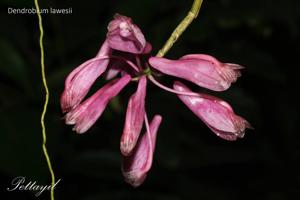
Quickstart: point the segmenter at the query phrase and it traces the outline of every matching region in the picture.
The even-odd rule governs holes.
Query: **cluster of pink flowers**
[[[79,133],[85,133],[96,121],[100,117],[110,100],[121,92],[123,88],[131,82],[138,83],[136,92],[130,97],[127,108],[124,128],[120,142],[120,149],[123,156],[122,171],[126,181],[135,187],[142,184],[152,164],[157,132],[162,120],[161,115],[155,115],[149,124],[145,108],[147,82],[150,81],[164,90],[177,94],[180,100],[193,112],[218,136],[227,140],[235,140],[244,136],[245,128],[251,128],[249,123],[241,117],[236,115],[230,105],[224,101],[213,96],[193,92],[185,85],[178,81],[174,82],[173,88],[166,87],[157,81],[152,71],[172,76],[192,82],[199,86],[215,91],[223,91],[229,88],[231,83],[235,82],[240,75],[241,65],[229,63],[223,63],[211,56],[202,54],[195,54],[187,55],[175,60],[157,57],[150,57],[151,44],[147,42],[139,27],[133,23],[131,19],[125,16],[115,15],[114,19],[109,23],[107,36],[97,55],[74,69],[66,78],[64,90],[61,97],[61,104],[62,110],[65,114],[65,122],[69,125],[74,125],[73,130]],[[103,74],[109,82],[91,96],[85,99],[91,87],[98,77]],[[141,135],[143,124],[145,124],[145,133]]]

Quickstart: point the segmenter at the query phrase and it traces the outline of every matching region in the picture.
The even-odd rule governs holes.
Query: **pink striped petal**
[[[230,87],[231,83],[235,82],[240,75],[241,75],[239,70],[242,68],[241,66],[234,64],[221,63],[216,59],[208,55],[200,54],[193,54],[191,55],[187,55],[183,57],[178,60],[170,60],[165,58],[155,57],[150,58],[149,61],[150,65],[154,68],[165,74],[185,79],[205,88],[216,91],[224,91]]]
[[[146,45],[146,41],[143,34],[138,26],[133,23],[131,19],[131,18],[117,14],[116,14],[113,21],[110,22],[108,26],[107,40],[111,48],[121,51],[139,54],[143,53],[144,50]]]
[[[143,126],[145,111],[145,100],[146,94],[147,80],[145,76],[142,76],[139,82],[137,90],[130,98],[127,109],[124,130],[123,128],[123,133],[121,139],[120,145],[120,149],[123,155],[127,156],[131,154],[132,151],[135,146],[138,139]]]
[[[245,130],[247,128],[251,128],[251,126],[246,120],[239,116],[235,114],[231,107],[228,103],[217,98],[212,96],[200,94],[200,97],[189,96],[183,95],[178,95],[178,96],[188,108],[202,120],[216,135],[224,139],[229,140],[235,140],[244,136]],[[181,92],[191,92],[191,90],[181,83],[177,81],[174,84],[174,89]]]
[[[122,172],[124,177],[126,182],[127,182],[133,186],[136,187],[142,184],[144,181],[146,177],[147,173],[150,169],[152,165],[153,156],[155,148],[156,138],[157,132],[161,122],[162,118],[160,115],[156,115],[153,119],[150,125],[150,132],[149,134],[145,133],[139,140],[136,146],[132,155],[127,157],[123,155]]]
[[[104,42],[96,58],[91,59],[85,62],[71,72],[66,79],[65,83],[65,87],[60,99],[62,111],[67,112],[76,107],[84,98],[90,89],[92,85],[96,80],[106,69],[109,62],[108,58],[102,58],[99,56],[107,56],[111,53],[107,42]]]
[[[130,75],[126,75],[121,78],[117,80],[112,81],[104,86],[94,94],[77,107],[66,114],[65,119],[66,124],[75,125],[73,129],[75,131],[78,133],[83,133],[87,131],[96,121],[99,118],[106,107],[107,103],[114,97],[128,84],[131,79]]]

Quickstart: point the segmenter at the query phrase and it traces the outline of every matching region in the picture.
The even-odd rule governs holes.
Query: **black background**
[[[151,117],[156,113],[163,115],[163,122],[159,131],[153,166],[145,182],[141,187],[134,189],[123,181],[120,169],[119,139],[121,135],[128,97],[135,89],[134,83],[109,105],[104,114],[86,135],[76,135],[63,122],[58,99],[63,89],[65,76],[76,66],[95,55],[105,37],[107,24],[113,18],[114,12],[129,16],[141,27],[148,41],[153,44],[155,54],[191,6],[193,0],[136,0],[110,1],[88,0],[84,1],[54,0],[40,2],[42,8],[72,8],[73,13],[68,15],[43,15],[45,34],[46,71],[50,90],[50,102],[46,119],[48,138],[48,146],[57,178],[62,179],[56,189],[56,199],[92,200],[97,199],[111,200],[118,199],[155,199],[159,200],[200,199],[220,200],[251,199],[277,200],[299,198],[300,182],[299,166],[300,152],[299,130],[295,127],[299,124],[298,72],[299,64],[299,0],[253,0],[249,1],[229,0],[216,0],[204,1],[200,14],[167,55],[168,58],[175,59],[188,53],[204,53],[213,55],[222,61],[238,63],[246,67],[241,78],[226,92],[212,94],[224,99],[230,103],[238,114],[246,118],[256,130],[246,132],[246,137],[235,142],[227,142],[217,137],[190,111],[175,96],[150,85],[147,96],[147,110]],[[44,99],[40,74],[38,40],[39,34],[36,14],[7,14],[7,8],[30,8],[34,6],[33,1],[23,0],[12,1],[2,0],[0,6],[0,165],[1,199],[37,199],[32,192],[25,191],[5,192],[15,176],[25,176],[28,181],[36,181],[40,184],[49,184],[49,176],[41,147],[41,131],[39,120]],[[169,85],[173,79],[166,77],[160,81]],[[100,78],[95,87],[96,90],[103,84],[104,80]],[[45,192],[39,199],[49,199],[49,194]]]

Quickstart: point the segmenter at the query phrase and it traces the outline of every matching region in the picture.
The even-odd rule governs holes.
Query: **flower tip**
[[[162,120],[162,116],[157,114],[158,115],[155,115],[153,120],[159,125],[157,126],[159,126]]]
[[[122,138],[120,145],[120,150],[122,154],[122,155],[126,156],[130,156],[132,153],[132,151],[135,145],[136,144],[132,142],[134,141],[123,140]]]
[[[140,186],[145,180],[147,176],[147,174],[142,174],[138,176],[134,175],[131,173],[125,173],[123,174],[124,176],[124,180],[133,187],[136,188]]]
[[[236,70],[245,69],[245,67],[241,65],[232,63],[226,63],[224,64],[232,69]]]
[[[245,135],[246,129],[254,129],[249,122],[244,119],[243,120],[241,124],[242,127],[240,127],[240,130],[234,133],[235,139],[231,140],[233,141],[238,139],[239,138],[243,138]],[[227,138],[222,138],[225,139]]]
[[[254,128],[249,122],[245,120],[245,128],[247,128],[253,130],[254,130]]]
[[[164,58],[152,56],[153,57],[150,57],[148,61],[149,61],[149,64],[153,67],[155,67],[158,63],[159,65],[161,61],[165,59]]]
[[[179,81],[174,81],[173,86],[174,89],[181,92],[184,90],[187,90],[188,89],[184,84]]]
[[[146,44],[142,53],[143,54],[149,54],[152,50],[152,45],[148,42],[146,42]]]
[[[72,129],[72,131],[73,131],[78,134],[80,134],[84,133],[79,130],[74,126]]]
[[[116,12],[113,18],[115,19],[124,20],[131,22],[132,20],[132,19],[124,15],[117,13]]]
[[[69,97],[67,92],[68,91],[64,90],[60,97],[60,104],[62,112],[62,113],[66,113],[70,111],[71,109],[70,103],[71,104],[70,102],[69,104],[68,97]]]

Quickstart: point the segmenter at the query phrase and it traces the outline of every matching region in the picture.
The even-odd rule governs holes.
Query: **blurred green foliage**
[[[78,199],[82,200],[105,199],[155,199],[159,200],[200,199],[246,199],[261,198],[267,200],[299,199],[300,178],[299,169],[300,151],[299,132],[296,127],[299,123],[298,81],[299,29],[299,0],[255,0],[249,1],[227,0],[204,1],[199,16],[178,41],[166,57],[175,59],[185,54],[194,53],[205,53],[213,55],[223,61],[240,63],[246,67],[241,78],[232,88],[223,93],[212,93],[231,103],[237,113],[249,120],[256,129],[247,133],[244,139],[234,142],[227,142],[218,138],[174,96],[150,85],[147,100],[147,109],[151,117],[156,113],[163,115],[163,122],[158,134],[158,139],[153,167],[145,183],[139,189],[133,189],[122,180],[120,166],[119,139],[123,128],[124,114],[128,98],[136,86],[131,86],[109,105],[102,117],[88,133],[83,135],[76,135],[63,122],[59,104],[59,98],[64,86],[64,80],[69,72],[85,60],[94,56],[105,37],[107,24],[117,12],[131,17],[141,27],[146,37],[153,45],[155,54],[191,6],[193,0],[143,0],[103,1],[91,0],[85,1],[55,0],[49,1],[41,0],[42,8],[67,8],[72,7],[73,13],[69,15],[43,15],[45,30],[46,71],[50,89],[50,103],[46,118],[49,150],[57,177],[62,179],[57,189],[57,199]],[[0,171],[2,188],[6,188],[14,176],[24,176],[44,184],[49,183],[49,176],[41,149],[41,133],[39,119],[44,98],[40,76],[37,19],[35,15],[14,15],[6,13],[9,7],[16,8],[33,7],[33,2],[22,0],[11,1],[1,0],[0,5],[0,91]],[[8,193],[8,198],[36,199],[33,194],[24,192],[20,193]],[[166,78],[161,80],[166,84],[170,84],[172,79]],[[100,87],[104,81],[100,79],[95,88]]]

